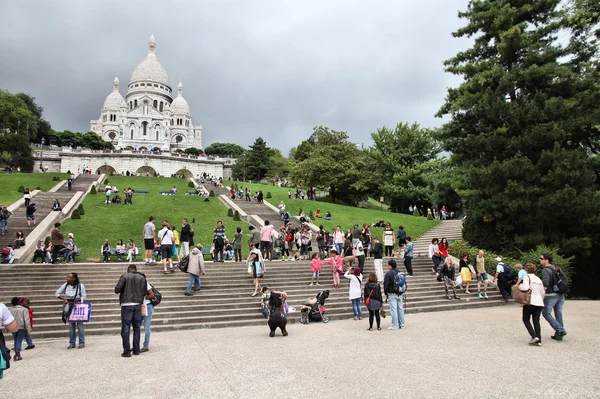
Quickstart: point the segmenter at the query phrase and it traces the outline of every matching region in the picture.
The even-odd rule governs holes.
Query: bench
[[[147,189],[132,189],[133,193],[136,194],[149,194],[149,190]]]
[[[159,195],[176,195],[176,193],[174,191],[170,190],[162,190],[158,192],[161,194]]]
[[[136,261],[136,257],[138,253],[139,255],[141,252],[140,248],[136,247],[135,251],[133,255],[133,260],[131,261]],[[117,257],[117,253],[114,249],[110,251],[110,257]],[[127,259],[127,253],[126,253],[122,255],[122,258]],[[101,256],[103,257],[103,253]]]
[[[186,195],[196,195],[197,197],[198,193],[195,191],[197,190],[188,190],[186,193]]]
[[[65,249],[62,249],[64,250],[59,251],[57,255],[58,260],[62,259],[61,258],[66,262],[67,262],[67,254],[69,251]],[[74,262],[77,256],[81,255],[81,249],[77,247],[77,251],[72,254],[73,260]]]

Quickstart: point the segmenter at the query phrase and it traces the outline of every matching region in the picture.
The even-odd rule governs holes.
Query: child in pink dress
[[[328,262],[323,262],[330,265],[330,269],[333,275],[334,288],[340,288],[340,274],[344,274],[342,265],[343,259],[341,255],[337,251],[335,248],[331,248],[330,255]]]
[[[316,285],[319,285],[319,278],[320,274],[323,264],[325,264],[328,262],[321,262],[318,251],[312,254],[311,266],[312,278],[310,286],[311,286],[315,285],[315,279],[316,281]]]

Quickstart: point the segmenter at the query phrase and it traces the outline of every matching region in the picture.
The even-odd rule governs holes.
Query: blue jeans
[[[404,312],[403,305],[404,299],[403,295],[389,294],[388,299],[389,306],[392,319],[392,328],[396,329],[400,328],[404,328],[405,324],[404,317]]]
[[[356,298],[351,300],[352,302],[353,313],[354,317],[361,317],[362,319],[361,302],[361,298]]]
[[[562,311],[565,301],[564,295],[556,295],[554,296],[546,296],[544,299],[544,308],[542,312],[543,316],[546,320],[556,332],[566,332],[563,321]],[[552,315],[553,309],[555,318]]]
[[[0,222],[1,234],[4,235],[6,230],[7,230],[8,226],[8,219],[0,219]]]
[[[185,293],[191,294],[191,291],[193,285],[195,289],[196,290],[200,290],[201,285],[200,281],[200,277],[197,275],[190,273],[189,276],[188,282]]]
[[[335,244],[336,250],[338,255],[342,254],[343,244],[344,243],[337,243]]]
[[[133,352],[139,353],[140,349],[141,323],[142,319],[141,312],[141,304],[138,305],[128,306],[121,306],[121,333],[123,348],[123,353],[127,353],[131,351],[130,340],[130,329],[133,324]]]
[[[144,349],[149,349],[150,338],[151,334],[151,321],[152,319],[154,306],[151,303],[146,305],[147,307],[147,316],[142,316],[142,321],[144,325],[144,329],[145,335],[143,346]]]
[[[76,344],[76,340],[75,329],[77,328],[79,339],[79,344],[85,344],[85,338],[84,323],[80,322],[76,323],[69,323],[69,340],[70,346],[74,347]]]
[[[26,342],[28,346],[34,346],[33,342],[30,335],[28,334],[26,334],[25,337],[24,336]]]
[[[18,332],[13,333],[14,343],[14,349],[16,353],[20,353],[21,351],[22,346],[22,342],[26,334],[26,330],[24,329],[20,329],[16,331]]]

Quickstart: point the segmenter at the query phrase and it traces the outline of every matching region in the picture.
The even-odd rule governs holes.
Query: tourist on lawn
[[[31,194],[29,188],[25,188],[24,193],[23,192],[24,203],[25,207],[29,206],[31,199]]]
[[[373,239],[373,244],[371,248],[370,252],[374,259],[374,267],[378,282],[381,283],[384,281],[383,266],[383,246],[379,241],[378,237],[374,236]]]
[[[470,294],[469,288],[470,286],[472,276],[469,261],[469,256],[466,252],[462,254],[462,258],[459,262],[459,270],[463,286],[465,284],[465,294]]]
[[[336,253],[341,255],[343,247],[344,243],[344,235],[342,231],[340,226],[339,225],[335,227],[337,228],[333,234],[333,241],[336,248]]]
[[[174,237],[172,232],[169,228],[168,222],[164,221],[162,225],[162,229],[157,234],[160,244],[162,264],[164,273],[167,274],[167,262],[171,273],[174,272],[172,260],[172,249],[174,241]]]
[[[241,251],[242,249],[242,243],[243,235],[241,226],[236,228],[236,232],[234,235],[234,239],[232,245],[234,254],[235,262],[240,262],[243,260]]]
[[[31,222],[33,222],[33,226],[37,225],[36,224],[35,217],[36,208],[36,204],[35,203],[31,203],[26,206],[26,219],[28,227],[31,226]]]
[[[440,272],[442,276],[444,283],[445,290],[447,299],[451,300],[452,299],[461,300],[457,295],[456,290],[456,286],[455,282],[456,272],[452,259],[453,258],[447,258],[442,267]],[[453,297],[450,296],[449,291],[452,289]]]
[[[31,315],[29,309],[29,299],[21,297],[13,298],[13,305],[10,309],[11,314],[18,323],[18,327],[17,331],[13,333],[15,354],[13,358],[14,361],[18,361],[22,360],[21,352],[22,342],[25,337],[30,335],[32,330],[32,324]],[[31,349],[30,347],[25,349]]]
[[[25,246],[25,242],[26,243],[24,234],[22,230],[18,230],[16,234],[15,239],[13,243],[13,247],[14,249],[18,249],[23,246]]]
[[[332,220],[332,215],[330,211],[328,211],[327,210],[326,215],[324,219],[327,220]]]
[[[177,262],[180,262],[179,250],[180,246],[180,238],[179,234],[176,229],[175,225],[171,225],[170,228],[173,234],[174,238],[173,248],[172,255],[173,257],[177,258]]]
[[[136,250],[135,244],[133,240],[134,239],[129,239],[127,244],[126,246],[127,256],[127,260],[128,262],[132,262],[133,261]]]
[[[351,300],[353,312],[354,320],[362,320],[361,300],[362,298],[362,275],[359,268],[347,267],[344,276],[345,278],[350,280],[349,285],[349,299]]]
[[[140,355],[140,349],[141,327],[142,318],[141,309],[144,299],[150,299],[154,296],[152,290],[148,288],[148,284],[144,275],[137,272],[137,267],[133,264],[128,266],[127,272],[121,276],[114,289],[115,294],[119,294],[119,301],[121,308],[121,334],[123,350],[121,357],[131,357],[132,349],[134,355]],[[130,336],[130,332],[133,325],[133,348],[131,347]]]
[[[108,239],[105,239],[102,246],[101,245],[101,250],[100,252],[102,256],[103,254],[103,260],[105,263],[110,261],[111,249]]]
[[[485,254],[483,250],[479,250],[478,253],[473,262],[473,265],[476,273],[478,298],[481,299],[488,299],[487,293],[487,289],[489,284],[489,278],[487,273],[485,269]],[[480,292],[482,282],[484,286],[484,290],[482,295],[481,290]]]
[[[189,260],[187,272],[189,273],[189,277],[185,293],[186,296],[193,296],[192,290],[199,291],[201,287],[201,283],[200,276],[205,274],[204,269],[204,257],[200,249],[202,248],[194,247],[191,252],[189,256]]]
[[[68,313],[69,315],[72,308],[75,303],[83,302],[86,298],[86,292],[85,287],[79,280],[77,273],[72,272],[68,275],[65,283],[55,292],[55,297],[63,301],[64,305],[68,305]],[[74,349],[76,345],[76,329],[79,340],[79,349],[85,348],[85,331],[83,322],[69,322],[69,347],[66,349]],[[68,315],[67,316],[67,320],[63,320],[66,324],[68,321]]]
[[[372,331],[374,318],[376,320],[377,326],[377,330],[381,330],[380,323],[380,310],[383,302],[380,284],[377,281],[377,277],[375,273],[369,273],[368,281],[365,285],[364,290],[364,299],[369,298],[369,302],[366,306],[369,312],[369,326],[368,330]]]
[[[264,272],[264,260],[261,259],[261,255],[254,250],[252,250],[248,257],[249,266],[251,267],[253,280],[254,284],[254,291],[252,295],[254,298],[257,294],[261,289],[260,280],[263,276]]]
[[[365,257],[369,257],[370,248],[372,239],[371,238],[370,226],[366,223],[364,223],[361,232],[361,238],[362,240]]]
[[[391,225],[392,224],[388,222],[385,226],[382,236],[382,240],[385,250],[385,256],[388,257],[392,257],[393,254],[393,250],[395,242],[395,238],[394,231]]]
[[[181,244],[182,254],[184,257],[189,255],[189,245],[191,237],[191,225],[188,224],[188,220],[189,219],[185,218],[182,221],[182,226],[180,240]]]
[[[150,216],[148,222],[144,225],[143,230],[143,235],[145,252],[145,256],[144,260],[146,264],[155,263],[155,261],[153,258],[153,253],[155,245],[155,232],[154,217]]]
[[[341,255],[337,253],[337,249],[331,247],[329,260],[325,263],[329,263],[330,267],[333,277],[333,284],[334,288],[340,288],[340,275],[343,274],[343,259]]]
[[[554,286],[558,284],[554,277],[554,272],[556,268],[552,263],[552,254],[548,253],[542,253],[540,259],[540,263],[543,267],[542,271],[543,285],[545,289],[544,306],[543,315],[546,320],[551,326],[554,329],[555,333],[551,338],[561,342],[567,334],[564,325],[562,312],[565,300],[564,294],[561,294],[554,291]],[[554,310],[554,317],[551,315]]]
[[[54,225],[54,229],[51,231],[52,253],[52,263],[58,263],[59,261],[58,257],[59,253],[64,247],[64,234],[60,230],[61,223],[57,221]]]
[[[283,336],[287,336],[288,334],[286,327],[287,323],[287,319],[285,313],[285,302],[287,299],[287,295],[285,292],[277,291],[272,291],[269,297],[269,318],[268,323],[270,330],[269,336],[274,338],[276,329],[280,328]]]
[[[536,266],[531,263],[527,263],[525,267],[526,272],[522,279],[522,283],[517,288],[522,291],[526,291],[531,290],[530,303],[523,306],[522,315],[523,322],[531,338],[530,345],[541,346],[542,342],[540,321],[540,317],[544,308],[544,299],[545,289],[542,281],[536,274]],[[533,318],[533,325],[532,327],[531,320]]]
[[[218,221],[216,227],[213,231],[214,256],[214,262],[224,262],[223,254],[226,236],[225,233],[225,229],[222,224],[222,221]]]
[[[122,258],[127,252],[125,244],[124,244],[122,239],[119,239],[115,248],[116,254],[118,261],[122,261]]]
[[[271,244],[272,230],[269,220],[264,220],[264,226],[262,226],[260,231],[261,249],[263,256],[266,260],[272,260],[272,249]]]
[[[441,261],[441,253],[439,252],[438,239],[434,238],[428,248],[429,258],[432,259],[433,264],[433,268],[431,269],[437,276],[438,272],[438,268]]]
[[[403,307],[404,299],[404,293],[399,291],[407,288],[399,286],[397,290],[394,283],[396,274],[400,273],[397,269],[397,262],[393,259],[388,260],[388,271],[385,276],[384,281],[384,291],[388,298],[389,309],[392,319],[392,325],[388,327],[388,330],[396,330],[405,328],[404,311]]]
[[[414,256],[414,246],[413,244],[410,236],[407,236],[405,240],[406,242],[404,250],[404,264],[406,269],[409,276],[413,276],[412,260]]]

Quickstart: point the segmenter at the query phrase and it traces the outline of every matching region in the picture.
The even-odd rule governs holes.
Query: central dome
[[[168,76],[166,71],[159,61],[157,60],[155,52],[156,44],[154,36],[152,35],[148,43],[148,55],[144,60],[137,65],[132,74],[130,84],[141,81],[151,81],[165,85],[170,87]]]

